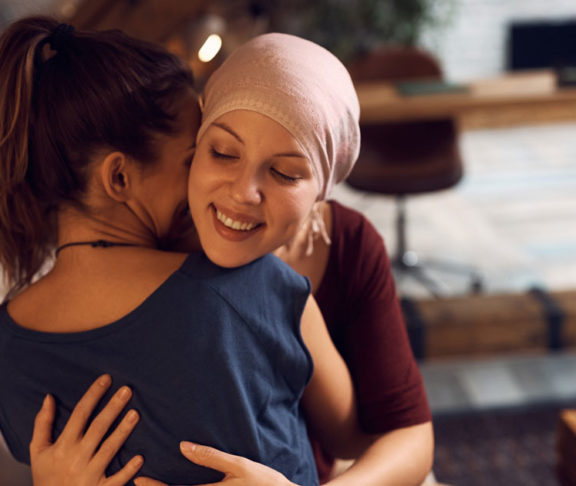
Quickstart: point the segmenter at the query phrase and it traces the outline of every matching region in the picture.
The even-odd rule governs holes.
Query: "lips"
[[[236,215],[234,218],[224,213],[215,207],[213,206],[216,218],[219,222],[227,228],[234,231],[243,232],[249,232],[262,225],[254,221],[240,220]]]
[[[213,228],[220,237],[229,242],[239,243],[250,239],[261,231],[266,225],[257,221],[255,218],[251,218],[245,215],[226,210],[223,211],[211,204],[213,223]]]
[[[224,214],[218,210],[216,210],[216,216],[218,220],[228,228],[238,231],[249,231],[255,228],[258,224],[252,223],[242,222],[233,220],[232,218],[228,217]]]

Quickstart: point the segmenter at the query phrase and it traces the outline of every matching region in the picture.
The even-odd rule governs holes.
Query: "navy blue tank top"
[[[28,445],[31,438],[34,418],[46,393],[51,392],[57,399],[56,435],[61,431],[74,405],[94,379],[102,373],[111,373],[114,385],[107,396],[124,384],[133,387],[134,395],[129,406],[140,411],[141,420],[109,469],[110,473],[117,471],[135,454],[143,454],[145,461],[141,474],[154,477],[169,484],[198,484],[219,481],[221,474],[188,462],[179,452],[179,441],[188,440],[207,445],[263,463],[279,471],[292,481],[305,486],[318,484],[315,466],[298,400],[312,374],[312,361],[300,335],[300,318],[310,290],[309,283],[274,256],[266,256],[241,268],[227,269],[213,265],[203,254],[192,254],[142,305],[118,321],[90,331],[75,333],[44,333],[23,328],[11,319],[4,305],[0,310],[0,428],[14,456],[20,461],[29,462]]]

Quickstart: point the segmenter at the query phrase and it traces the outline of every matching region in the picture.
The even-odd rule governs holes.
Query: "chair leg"
[[[471,293],[481,293],[484,289],[484,283],[481,275],[478,270],[470,266],[431,259],[428,258],[422,261],[422,265],[434,269],[468,277],[470,281],[469,288]]]
[[[406,198],[403,194],[396,197],[396,219],[395,223],[396,231],[396,249],[392,261],[393,267],[401,277],[404,275],[412,277],[428,290],[433,297],[439,298],[450,290],[446,285],[428,276],[425,271],[426,267],[434,268],[456,274],[464,275],[470,278],[470,293],[480,293],[483,288],[483,284],[482,279],[478,271],[472,267],[466,266],[435,260],[428,260],[420,262],[416,253],[407,249]]]
[[[406,253],[407,251],[406,217],[406,198],[403,194],[396,197],[396,219],[395,223],[397,244],[396,249],[396,260],[401,261]]]
[[[418,282],[435,298],[439,298],[448,291],[444,288],[445,287],[427,275],[421,265],[417,264],[411,265],[407,265],[401,261],[393,261],[392,264],[393,268],[398,272],[400,276],[406,276],[411,277]]]

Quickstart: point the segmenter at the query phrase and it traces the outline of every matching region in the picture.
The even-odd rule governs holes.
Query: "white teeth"
[[[252,229],[258,225],[254,223],[244,223],[237,221],[235,221],[228,217],[218,210],[216,210],[217,219],[225,225],[225,226],[235,230],[242,231],[248,231]]]

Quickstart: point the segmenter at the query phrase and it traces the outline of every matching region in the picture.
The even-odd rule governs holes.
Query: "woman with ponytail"
[[[116,32],[93,34],[74,34],[72,27],[47,18],[38,17],[14,23],[4,34],[0,46],[0,188],[0,264],[4,270],[10,298],[30,284],[52,254],[59,239],[58,209],[64,204],[88,208],[83,198],[89,181],[87,171],[93,155],[104,147],[121,151],[144,166],[151,165],[156,154],[151,134],[171,134],[176,113],[174,104],[185,94],[193,93],[193,79],[191,73],[174,57],[155,47],[135,40]]]
[[[8,292],[0,309],[0,429],[14,457],[26,463],[31,459],[28,449],[35,412],[49,390],[58,398],[56,432],[60,430],[83,389],[103,371],[118,372],[120,382],[130,382],[130,376],[113,359],[108,361],[106,353],[120,353],[99,345],[92,333],[138,305],[148,291],[179,265],[173,255],[156,250],[172,244],[172,235],[184,235],[192,226],[186,208],[186,181],[200,114],[191,71],[177,58],[159,47],[130,38],[118,31],[95,33],[75,33],[73,27],[45,17],[30,17],[8,26],[0,40],[0,266]],[[111,478],[124,484],[140,464],[129,454],[111,466]],[[123,263],[127,256],[122,249],[148,249],[146,271],[138,272]],[[133,278],[120,279],[122,272]],[[136,278],[141,285],[130,285]]]

